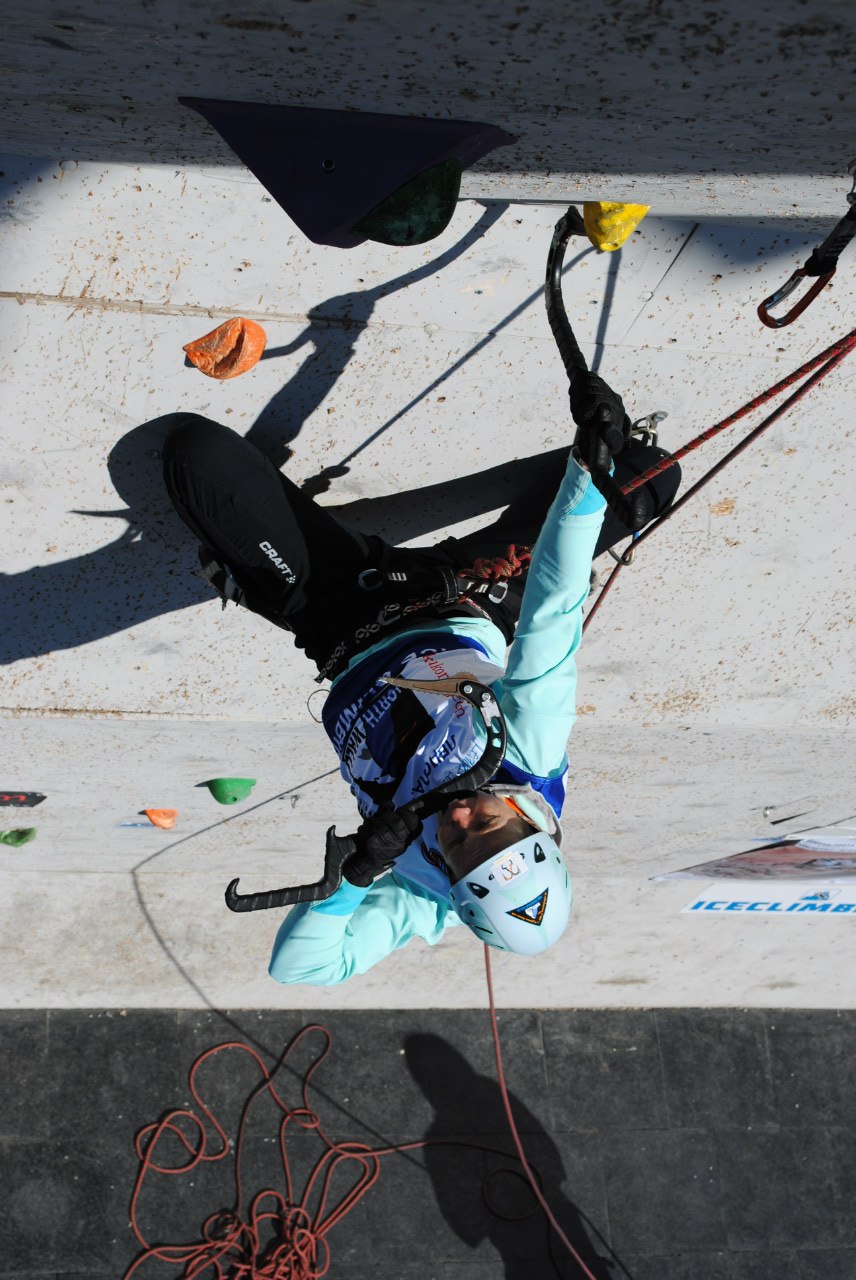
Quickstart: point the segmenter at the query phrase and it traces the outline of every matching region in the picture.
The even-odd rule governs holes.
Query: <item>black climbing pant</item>
[[[295,641],[320,668],[338,643],[378,612],[381,592],[364,591],[358,581],[361,571],[389,560],[389,551],[382,539],[347,528],[274,467],[254,445],[224,426],[195,414],[177,414],[163,451],[164,479],[172,502],[181,519],[218,561],[227,566],[251,610],[294,633]],[[500,519],[484,529],[460,539],[448,538],[432,547],[391,552],[411,564],[440,565],[463,570],[480,557],[501,554],[511,542],[527,546],[534,542],[563,476],[568,450],[561,450],[554,483],[542,487],[535,501],[513,502]],[[643,471],[664,453],[633,440],[616,459],[615,478],[621,483]],[[644,487],[653,518],[672,502],[681,475],[676,465]],[[506,605],[486,610],[510,637],[524,581],[515,579]],[[627,529],[608,511],[595,554],[629,536]]]

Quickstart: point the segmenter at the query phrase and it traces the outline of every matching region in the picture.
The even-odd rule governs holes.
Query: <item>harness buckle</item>
[[[358,575],[358,584],[361,589],[365,591],[373,591],[378,589],[384,585],[384,576],[378,568],[371,567],[361,571]]]

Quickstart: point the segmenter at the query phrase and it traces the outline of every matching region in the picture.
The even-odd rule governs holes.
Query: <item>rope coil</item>
[[[294,1036],[270,1070],[252,1047],[238,1040],[218,1044],[200,1054],[189,1069],[188,1084],[196,1109],[179,1108],[168,1111],[158,1122],[144,1126],[134,1138],[139,1165],[130,1203],[130,1225],[141,1250],[124,1274],[123,1280],[130,1280],[148,1263],[158,1262],[182,1269],[181,1280],[321,1280],[332,1263],[327,1234],[351,1211],[378,1180],[384,1158],[433,1146],[465,1148],[519,1160],[523,1174],[559,1237],[588,1280],[596,1280],[555,1219],[543,1195],[537,1171],[527,1162],[513,1117],[504,1076],[488,954],[485,948],[491,1019],[500,1090],[517,1154],[479,1142],[447,1138],[426,1139],[376,1148],[357,1142],[335,1142],[327,1135],[307,1095],[314,1073],[330,1052],[333,1036],[320,1024],[308,1024]],[[141,1197],[152,1174],[177,1178],[229,1158],[234,1152],[234,1203],[209,1215],[202,1224],[200,1239],[186,1244],[152,1244],[140,1222]],[[247,1054],[258,1069],[261,1078],[243,1103],[234,1143],[202,1094],[197,1078],[204,1064],[219,1055]],[[255,1102],[266,1094],[280,1111],[277,1138],[284,1190],[261,1189],[248,1201],[244,1191],[242,1165],[248,1119]],[[289,1108],[273,1082],[301,1042],[315,1032],[323,1038],[321,1048],[302,1075],[299,1106]],[[295,1185],[289,1155],[289,1140],[294,1130],[313,1131],[323,1150],[306,1178],[302,1193]],[[179,1164],[166,1162],[159,1149],[170,1139],[175,1139],[188,1158]],[[337,1201],[333,1198],[332,1183],[351,1179]],[[513,1221],[530,1215],[499,1215],[485,1196],[485,1203],[494,1215]]]
[[[463,572],[473,577],[492,582],[503,581],[520,576],[529,566],[532,556],[532,548],[519,544],[511,544],[506,548],[505,556],[483,557],[476,560],[473,566]]]

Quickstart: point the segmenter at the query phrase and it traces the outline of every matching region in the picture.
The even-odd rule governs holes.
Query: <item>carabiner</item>
[[[833,277],[840,254],[856,233],[856,159],[849,164],[847,172],[853,177],[853,187],[847,195],[848,211],[839,221],[821,245],[813,251],[803,266],[795,271],[783,285],[760,304],[757,310],[758,317],[764,325],[771,328],[780,328],[789,324],[799,316]],[[776,305],[790,295],[804,277],[813,277],[815,281],[802,299],[780,318],[770,317],[769,308]]]
[[[832,278],[835,273],[835,269],[817,277],[804,296],[784,316],[777,318],[769,315],[769,308],[776,305],[790,295],[797,287],[802,279],[808,276],[807,270],[803,267],[797,269],[785,283],[758,306],[757,311],[759,318],[764,325],[771,328],[780,328],[789,324],[803,312]]]

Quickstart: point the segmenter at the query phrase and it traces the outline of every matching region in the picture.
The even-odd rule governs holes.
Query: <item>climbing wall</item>
[[[317,878],[326,826],[351,827],[354,808],[317,719],[323,695],[287,635],[235,607],[224,613],[198,574],[195,547],[169,506],[158,477],[165,416],[179,409],[206,414],[256,441],[348,522],[414,545],[487,523],[570,437],[565,379],[544,315],[541,280],[552,227],[563,204],[464,200],[440,239],[411,250],[367,244],[350,253],[310,244],[246,171],[7,158],[0,324],[11,361],[5,388],[2,462],[5,786],[47,796],[36,809],[0,808],[3,831],[36,826],[30,844],[0,847],[3,896],[14,905],[17,942],[6,950],[2,975],[10,1004],[305,1004],[305,991],[277,988],[264,974],[277,915],[231,917],[221,902],[226,882],[239,874],[246,889]],[[846,462],[856,371],[843,365],[641,551],[594,623],[583,647],[567,821],[576,894],[575,923],[562,945],[539,963],[539,1002],[546,1005],[851,1003],[837,960],[849,919],[698,919],[682,912],[699,886],[651,878],[788,833],[791,825],[838,822],[852,813],[852,573],[847,551],[853,527]],[[656,206],[618,253],[599,254],[583,239],[569,250],[565,294],[585,355],[623,394],[633,417],[663,410],[662,443],[675,448],[848,331],[855,293],[849,264],[795,326],[777,333],[760,327],[755,308],[828,232],[829,218],[745,223],[668,217]],[[470,937],[451,937],[428,963],[418,946],[323,999],[340,1004],[470,1006],[483,999]],[[185,364],[183,345],[237,314],[262,323],[269,339],[265,357],[246,375],[220,384]],[[532,966],[499,960],[499,1003],[527,1003]],[[226,809],[203,783],[220,776],[256,779],[250,795]],[[688,482],[725,451],[724,441],[686,460]],[[172,829],[153,826],[145,809],[177,809]]]

